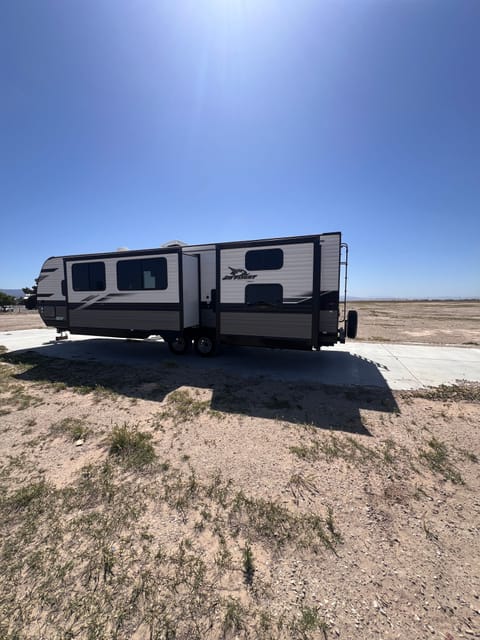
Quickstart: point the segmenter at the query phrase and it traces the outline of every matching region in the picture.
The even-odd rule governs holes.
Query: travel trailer
[[[346,292],[348,247],[340,241],[342,234],[338,233],[190,246],[175,241],[154,249],[65,256],[48,258],[41,269],[36,296],[40,315],[47,326],[56,327],[60,339],[67,333],[144,339],[152,335],[161,336],[175,354],[185,353],[193,342],[198,353],[203,356],[213,355],[220,344],[232,344],[309,350],[331,345],[356,336],[358,318],[355,311],[346,312]],[[340,281],[342,266],[344,270],[344,297],[340,301]]]

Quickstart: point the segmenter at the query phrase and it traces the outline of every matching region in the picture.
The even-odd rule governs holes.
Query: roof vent
[[[115,251],[120,252],[127,251],[129,250],[128,247],[120,247]]]
[[[184,242],[179,240],[171,240],[161,245],[162,248],[179,247],[187,246],[188,245]]]

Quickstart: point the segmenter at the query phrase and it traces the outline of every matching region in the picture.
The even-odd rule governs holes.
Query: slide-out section
[[[169,331],[179,331],[181,314],[179,276],[180,256],[178,250],[165,250],[157,253],[141,252],[121,252],[115,254],[72,257],[65,259],[70,330],[74,333],[90,333],[94,335],[113,335],[126,336],[138,333],[147,335]]]
[[[218,246],[217,251],[219,304],[217,316],[218,326],[221,341],[229,343],[304,348],[312,348],[312,320],[314,308],[314,261],[317,254],[315,244],[319,240],[313,239],[236,243]]]

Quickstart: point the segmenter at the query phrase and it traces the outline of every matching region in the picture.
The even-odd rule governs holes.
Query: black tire
[[[168,342],[168,346],[171,352],[176,355],[183,355],[188,352],[191,347],[191,339],[187,338],[184,336],[178,336],[177,338]]]
[[[347,337],[350,339],[355,339],[357,335],[358,325],[358,312],[355,310],[350,310],[347,315]]]
[[[202,357],[210,357],[216,354],[217,350],[217,345],[215,340],[212,336],[205,334],[206,335],[201,335],[196,338],[194,344],[196,353]]]

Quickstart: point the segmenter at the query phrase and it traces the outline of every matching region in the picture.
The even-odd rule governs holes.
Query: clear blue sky
[[[156,246],[172,238],[197,243],[340,231],[350,246],[350,294],[357,296],[480,296],[480,2],[476,0],[356,0],[344,1],[302,0],[3,0],[0,4],[0,287],[16,288],[32,284],[46,256]]]

